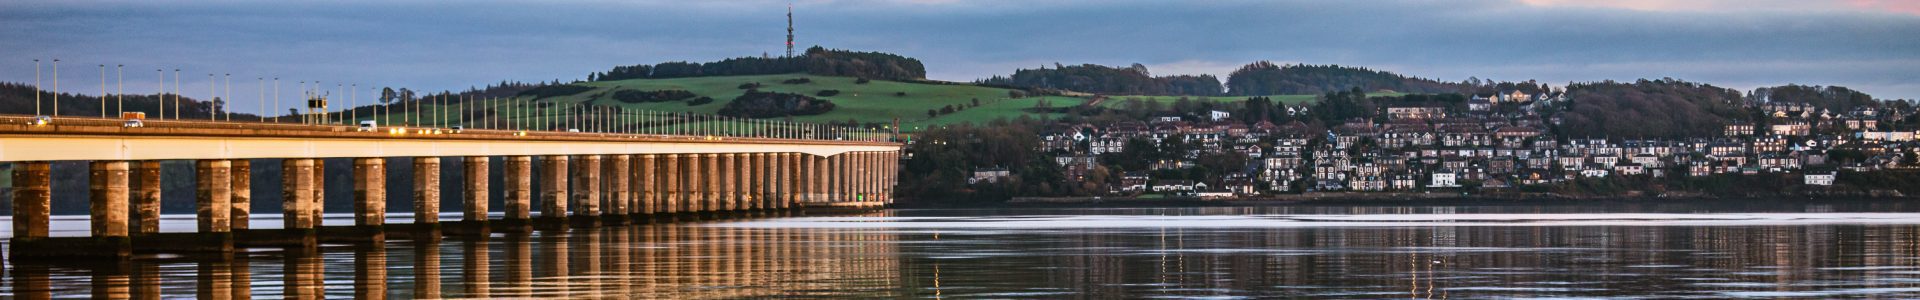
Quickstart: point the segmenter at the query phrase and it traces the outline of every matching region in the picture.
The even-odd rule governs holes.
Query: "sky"
[[[1057,64],[1147,65],[1154,74],[1225,74],[1251,61],[1361,66],[1453,82],[1473,78],[1514,81],[1533,79],[1556,85],[1572,82],[1672,77],[1744,90],[1787,83],[1848,86],[1883,98],[1920,99],[1920,0],[1401,0],[1287,1],[794,0],[798,45],[897,53],[924,61],[931,79],[965,81]],[[163,70],[170,85],[178,68],[184,95],[230,94],[237,111],[255,111],[263,82],[279,77],[281,95],[297,95],[299,82],[319,82],[333,91],[338,84],[358,84],[364,95],[375,86],[410,87],[419,90],[456,90],[505,81],[573,80],[618,65],[782,54],[787,1],[474,1],[356,0],[304,2],[269,1],[83,1],[11,0],[0,5],[0,81],[34,82],[34,59],[42,59],[42,84],[51,88],[52,59],[59,58],[61,91],[99,94],[102,63],[114,82],[116,66],[125,65],[124,82],[128,93],[155,93]],[[216,74],[218,86],[210,89],[207,74]],[[224,74],[233,74],[229,94]]]

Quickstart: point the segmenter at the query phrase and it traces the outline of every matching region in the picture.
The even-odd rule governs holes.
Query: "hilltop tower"
[[[788,21],[786,41],[786,56],[790,58],[794,56],[794,30],[793,21],[792,4],[789,3],[788,11],[786,16]]]

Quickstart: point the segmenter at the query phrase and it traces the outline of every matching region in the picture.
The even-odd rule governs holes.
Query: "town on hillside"
[[[1386,102],[1375,106],[1370,115],[1316,125],[1300,121],[1316,107],[1308,104],[1279,104],[1272,113],[1279,118],[1244,120],[1225,108],[1100,124],[1089,122],[1049,122],[1040,129],[1040,151],[1060,167],[1065,185],[1093,182],[1101,189],[1092,195],[1157,196],[1211,199],[1254,199],[1284,194],[1345,192],[1482,193],[1529,191],[1529,186],[1549,186],[1579,180],[1636,179],[1646,181],[1723,176],[1771,176],[1791,179],[1787,184],[1817,188],[1835,185],[1845,175],[1915,167],[1915,128],[1892,130],[1888,123],[1915,115],[1911,106],[1863,106],[1845,111],[1823,109],[1807,103],[1769,101],[1751,97],[1739,106],[1757,117],[1728,123],[1716,135],[1679,138],[1644,138],[1613,136],[1566,136],[1554,134],[1568,102],[1579,101],[1560,91],[1508,91],[1467,95],[1464,105]],[[1020,175],[1004,166],[976,166],[967,182],[971,185],[990,184]],[[1220,156],[1232,157],[1224,168],[1217,166]],[[1216,167],[1193,174],[1211,161]]]

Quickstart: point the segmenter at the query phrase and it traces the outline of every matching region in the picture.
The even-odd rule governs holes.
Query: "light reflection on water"
[[[1774,210],[1691,215],[1648,213],[1550,215],[1569,211],[1517,209],[1442,211],[1470,215],[1436,216],[1431,208],[1406,212],[1403,219],[1358,214],[1348,209],[1312,210],[1322,215],[1283,210],[1227,210],[1190,208],[1038,210],[1016,215],[1004,210],[901,210],[835,218],[795,218],[505,233],[483,238],[395,239],[378,246],[326,244],[314,249],[258,249],[220,261],[148,256],[125,265],[104,267],[8,265],[4,291],[13,296],[199,297],[454,298],[522,297],[697,298],[841,297],[858,298],[1238,298],[1243,297],[1398,298],[1580,297],[1603,298],[1875,297],[1906,298],[1920,296],[1920,216],[1895,213],[1827,212],[1797,214]],[[1301,219],[1348,225],[1304,226],[1218,225],[1251,222],[1297,222]]]

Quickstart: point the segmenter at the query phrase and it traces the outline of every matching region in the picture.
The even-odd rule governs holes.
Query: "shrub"
[[[755,82],[750,82],[746,83],[743,83],[737,86],[738,89],[745,89],[747,90],[756,89],[762,86],[762,84]]]
[[[798,78],[788,79],[781,82],[784,84],[806,84],[811,83],[811,78]]]
[[[857,78],[855,82],[857,84],[866,84],[870,82],[870,80],[866,78],[862,77],[863,78]]]
[[[816,93],[816,97],[829,97],[834,96],[839,94],[841,92],[838,90],[833,90],[821,90]]]
[[[751,91],[734,99],[719,111],[719,115],[753,118],[771,118],[776,117],[823,114],[830,111],[835,107],[833,103],[799,94],[768,92]]]
[[[697,95],[685,90],[658,90],[648,91],[626,90],[621,90],[613,93],[612,98],[623,103],[644,103],[659,102],[680,101],[696,97]]]
[[[710,97],[702,96],[687,102],[687,106],[697,106],[711,103],[715,100]]]

